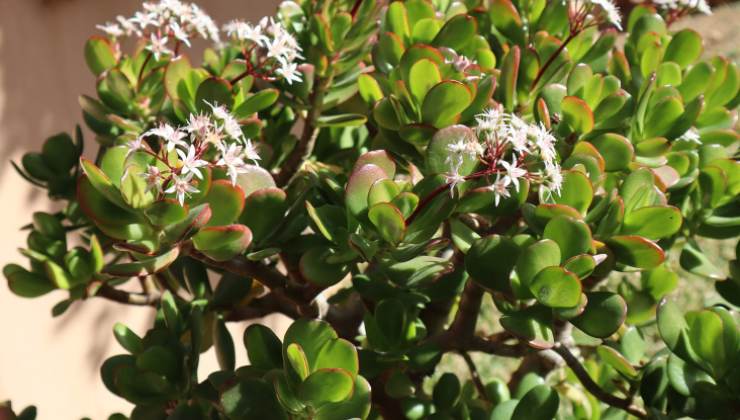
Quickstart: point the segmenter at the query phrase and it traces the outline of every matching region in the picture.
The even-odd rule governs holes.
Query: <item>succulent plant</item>
[[[63,288],[68,296],[51,311],[58,317],[70,306],[94,297],[157,309],[153,327],[140,335],[117,323],[113,333],[126,353],[105,360],[100,370],[106,388],[135,405],[130,418],[322,419],[375,418],[491,419],[606,418],[736,418],[740,405],[739,271],[736,258],[725,271],[702,251],[703,238],[737,240],[740,230],[737,112],[740,73],[735,62],[723,57],[702,59],[703,39],[692,29],[670,30],[670,23],[694,10],[705,11],[703,2],[655,2],[638,5],[624,21],[609,1],[445,0],[306,0],[282,2],[276,15],[254,24],[234,20],[220,29],[199,7],[174,0],[146,3],[137,15],[99,26],[106,36],[92,36],[85,46],[85,60],[97,79],[97,97],[80,96],[83,119],[98,148],[94,158],[83,155],[83,130],[49,137],[40,153],[27,153],[16,168],[25,179],[46,191],[62,211],[34,213],[24,254],[30,265],[8,264],[3,271],[12,292],[31,299]],[[294,320],[281,340],[270,328],[254,323],[243,334],[250,365],[236,368],[236,344],[225,323],[259,319],[278,312]],[[686,271],[713,283],[691,282],[698,290],[712,283],[722,300],[700,311],[678,306],[678,277]],[[522,361],[510,378],[481,378],[471,352]],[[461,355],[472,375],[434,374],[446,353]],[[214,347],[221,370],[198,377],[200,354]],[[186,54],[192,42],[212,42],[198,67]],[[480,317],[489,298],[493,315]]]

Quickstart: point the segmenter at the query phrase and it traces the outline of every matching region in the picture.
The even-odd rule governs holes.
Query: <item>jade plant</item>
[[[84,46],[84,59],[96,78],[96,95],[79,97],[85,128],[48,138],[40,152],[28,152],[15,167],[24,179],[46,191],[60,212],[35,212],[22,253],[28,263],[6,265],[3,271],[11,291],[22,297],[64,296],[52,310],[54,317],[92,298],[151,308],[157,313],[149,331],[133,331],[119,322],[112,331],[123,351],[100,366],[106,389],[135,405],[132,411],[110,419],[496,419],[737,418],[740,414],[740,268],[736,258],[723,267],[705,248],[722,246],[740,255],[740,171],[737,124],[740,76],[736,63],[724,57],[703,58],[703,39],[693,29],[672,30],[669,25],[685,14],[709,11],[703,1],[646,2],[624,17],[608,0],[404,0],[302,0],[282,2],[275,15],[254,23],[235,20],[220,27],[197,6],[174,0],[162,0],[104,25]],[[274,312],[293,319],[282,339],[258,320]],[[200,357],[213,348],[221,370],[198,376]],[[232,337],[226,323],[253,321],[241,337]],[[247,352],[250,364],[236,367],[236,353]],[[449,368],[450,357],[464,361],[462,372]],[[708,297],[692,305],[687,297],[709,291]],[[205,47],[201,60],[188,56],[195,46]],[[31,408],[17,418],[33,418]]]

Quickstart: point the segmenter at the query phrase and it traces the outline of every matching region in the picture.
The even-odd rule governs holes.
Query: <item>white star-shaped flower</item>
[[[155,59],[155,60],[159,60],[162,55],[167,54],[171,54],[173,53],[167,46],[169,39],[167,36],[158,37],[156,34],[152,33],[150,36],[150,41],[145,49],[151,52]]]
[[[145,135],[153,135],[159,137],[166,142],[167,151],[170,152],[177,147],[182,147],[187,148],[188,144],[183,139],[187,137],[187,134],[178,129],[176,129],[172,126],[166,123],[162,123],[156,128],[152,129],[145,133]]]
[[[277,68],[276,73],[279,75],[290,85],[294,82],[302,82],[302,73],[298,69],[298,65],[293,62],[289,63],[285,63],[281,62],[281,66]]]
[[[504,168],[506,172],[502,180],[507,184],[512,183],[515,187],[516,191],[520,190],[519,189],[519,178],[525,177],[527,174],[527,170],[520,167],[517,163],[516,158],[512,157],[512,162],[510,163],[504,160],[500,160],[500,165]]]
[[[199,159],[199,157],[194,146],[190,144],[187,154],[181,149],[177,149],[177,153],[180,158],[182,166],[181,167],[181,175],[191,173],[199,179],[203,179],[201,172],[199,168],[208,166],[209,162]]]
[[[96,25],[96,28],[104,32],[109,36],[114,38],[119,37],[125,34],[125,33],[121,26],[115,23],[108,22],[102,25]]]
[[[178,40],[189,47],[192,46],[191,45],[188,33],[176,22],[170,22],[169,27],[173,36]]]
[[[176,194],[177,199],[181,206],[182,204],[183,206],[186,195],[193,193],[197,193],[199,190],[191,184],[193,174],[191,173],[183,177],[175,175],[173,175],[171,180],[171,184],[169,188],[165,190],[165,193],[172,194],[172,193]]]
[[[497,176],[495,182],[489,186],[489,187],[494,194],[494,205],[497,207],[499,204],[502,197],[506,198],[510,197],[510,193],[508,189],[508,182],[503,178]]]
[[[153,165],[150,165],[145,172],[140,175],[145,179],[147,187],[146,188],[147,191],[154,191],[157,193],[161,192],[162,182],[162,173],[159,168]]]
[[[225,167],[233,185],[236,185],[238,174],[247,172],[246,165],[242,157],[244,154],[242,146],[233,143],[222,150],[222,157],[217,161],[216,165]]]

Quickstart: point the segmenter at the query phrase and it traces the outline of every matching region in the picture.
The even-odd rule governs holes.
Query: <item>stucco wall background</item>
[[[82,54],[83,45],[88,36],[96,32],[94,25],[112,19],[118,14],[131,15],[142,2],[134,0],[0,0],[0,265],[23,261],[16,249],[25,243],[26,234],[18,229],[30,221],[31,212],[50,209],[44,191],[34,189],[17,175],[9,164],[9,160],[19,161],[25,151],[38,150],[45,138],[61,131],[71,132],[81,118],[77,98],[81,93],[94,94],[94,78],[86,67]],[[23,299],[11,294],[3,278],[0,282],[0,401],[10,399],[16,409],[35,403],[39,411],[39,419],[78,419],[84,416],[97,420],[119,410],[128,414],[130,405],[107,391],[100,380],[98,370],[104,358],[122,352],[111,333],[114,322],[123,321],[138,333],[145,333],[153,311],[144,308],[130,307],[96,299],[75,305],[59,318],[51,318],[51,308],[66,296],[58,291],[39,299]],[[277,0],[198,0],[199,4],[220,24],[237,17],[253,21],[273,11]],[[201,368],[202,375],[217,369],[213,354],[208,354]],[[230,325],[238,350],[245,325]],[[94,152],[93,136],[87,135],[88,153]],[[237,352],[240,364],[246,363],[244,350]],[[274,318],[264,321],[273,324],[280,322]],[[194,59],[201,55],[190,54]]]

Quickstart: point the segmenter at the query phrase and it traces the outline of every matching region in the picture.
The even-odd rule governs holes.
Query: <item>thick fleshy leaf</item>
[[[569,321],[588,335],[599,338],[605,338],[611,336],[623,323],[627,313],[627,306],[623,298],[619,294],[608,292],[591,292],[586,294],[588,301],[584,312],[579,316]]]
[[[425,58],[420,60],[413,64],[410,70],[409,75],[408,87],[411,94],[417,104],[422,104],[427,92],[435,85],[441,82],[441,76],[437,64],[430,60]]]
[[[665,253],[657,244],[641,236],[629,235],[617,236],[612,237],[606,241],[607,246],[613,251],[618,262],[626,265],[643,269],[651,269],[656,267],[662,263],[665,259]]]
[[[350,214],[357,218],[363,218],[367,211],[368,203],[368,194],[373,184],[378,180],[387,178],[388,176],[382,168],[373,164],[367,164],[354,170],[349,179],[346,188],[345,204]]]
[[[614,348],[604,345],[597,346],[597,353],[601,359],[603,361],[610,366],[626,377],[632,379],[636,378],[638,374],[637,370],[627,361],[625,357]]]
[[[353,171],[367,164],[373,164],[381,168],[385,173],[388,178],[392,179],[396,172],[396,163],[392,156],[386,150],[373,150],[360,155],[355,163]]]
[[[213,106],[225,106],[229,110],[231,109],[234,100],[231,91],[231,86],[228,81],[215,77],[210,77],[212,78],[205,79],[197,88],[195,99],[196,100],[195,105],[197,109],[203,112],[208,112],[210,110],[209,104]]]
[[[356,348],[352,343],[344,339],[339,338],[327,341],[320,349],[316,360],[313,369],[332,368],[340,368],[346,371],[353,377],[357,375],[359,371],[359,361]]]
[[[129,263],[110,265],[104,268],[103,272],[110,275],[115,276],[128,278],[138,276],[153,274],[157,273],[165,269],[175,261],[179,255],[179,248],[176,247],[158,256]]]
[[[596,261],[594,257],[590,255],[586,254],[582,254],[573,257],[567,260],[563,264],[563,268],[571,272],[581,279],[588,277],[593,271],[596,265]]]
[[[529,286],[535,277],[542,269],[552,266],[558,266],[561,261],[561,252],[559,246],[555,241],[548,239],[544,239],[531,245],[522,251],[516,263],[516,269],[519,279],[524,286]]]
[[[581,294],[581,285],[578,277],[574,274],[560,267],[546,267],[537,274],[529,285],[530,290],[537,300],[537,301],[546,306],[553,308],[569,308],[574,307],[578,304]]]
[[[479,239],[473,242],[465,257],[465,268],[472,278],[484,287],[494,290],[506,292],[510,290],[509,278],[519,256],[520,252],[519,246],[510,238],[497,235],[491,235]]]
[[[547,349],[552,347],[554,339],[553,332],[551,328],[550,310],[541,306],[533,306],[523,310],[509,314],[505,314],[500,318],[500,322],[503,328],[525,341],[532,347],[538,349]]]
[[[373,205],[368,211],[368,218],[378,231],[384,240],[391,244],[398,244],[403,238],[405,234],[405,221],[403,216],[399,210],[391,203],[382,202]]]
[[[3,269],[3,273],[8,283],[8,288],[15,294],[20,297],[33,298],[41,296],[55,289],[55,286],[48,279],[31,272],[16,264],[8,264]]]
[[[248,165],[244,168],[246,173],[240,173],[237,178],[237,183],[243,191],[245,196],[248,197],[254,192],[261,189],[266,188],[276,187],[276,185],[273,178],[269,172],[263,168],[255,165]]]
[[[181,83],[185,85],[192,69],[189,59],[184,55],[180,55],[180,56],[171,60],[167,65],[164,76],[164,82],[166,91],[169,97],[174,100],[181,99],[179,93],[181,89],[187,90],[187,87],[181,88],[179,87]]]
[[[728,358],[734,358],[737,351],[737,343],[734,339],[730,346],[732,354],[727,354],[724,339],[726,338],[723,331],[725,327],[720,316],[716,313],[710,310],[705,309],[697,313],[690,319],[689,330],[689,334],[691,345],[697,355],[711,367],[713,375],[719,377],[726,371]],[[734,325],[728,325],[727,328],[733,328],[736,332],[738,328]]]
[[[634,150],[632,145],[628,139],[620,135],[613,133],[605,133],[591,140],[591,142],[603,157],[606,171],[614,171],[625,170],[632,161],[634,157]]]
[[[442,174],[451,172],[451,165],[449,162],[450,153],[449,146],[460,141],[476,141],[475,133],[469,127],[462,125],[454,125],[442,129],[436,132],[429,144],[426,151],[426,164],[428,172]],[[458,171],[461,175],[468,175],[473,171],[478,163],[477,157],[466,154],[461,158],[463,162]]]
[[[585,214],[589,207],[593,198],[593,185],[587,176],[579,171],[571,170],[569,171],[563,171],[563,181],[560,194],[554,194],[553,199],[558,204],[570,206],[582,214]]]
[[[244,204],[244,209],[239,218],[239,222],[250,228],[253,234],[255,241],[260,241],[270,235],[283,220],[287,209],[286,196],[285,191],[274,187],[260,189],[254,192],[247,197]]]
[[[348,271],[346,266],[342,264],[330,264],[325,260],[332,254],[329,248],[318,246],[310,249],[301,256],[299,263],[300,270],[303,276],[312,283],[319,286],[327,287],[337,283],[346,275]]]
[[[244,193],[238,185],[232,185],[230,181],[226,180],[217,180],[212,183],[210,190],[205,198],[205,202],[209,204],[212,211],[212,215],[206,226],[220,226],[233,223],[239,216],[242,212],[245,202],[245,198]]]
[[[498,90],[501,92],[498,97],[503,101],[504,107],[507,111],[512,112],[516,102],[516,88],[518,79],[521,56],[521,52],[518,45],[514,45],[506,54],[503,59],[501,70],[500,82]]]
[[[682,268],[694,274],[707,278],[715,280],[721,280],[725,278],[724,272],[715,265],[706,255],[695,241],[689,241],[684,246],[680,255],[679,262]]]
[[[431,44],[440,47],[447,47],[460,52],[473,38],[477,31],[478,26],[475,18],[469,15],[460,14],[449,19],[441,29]]]
[[[317,127],[355,127],[364,125],[367,120],[366,116],[359,114],[352,114],[349,113],[345,114],[323,115],[317,119]]]
[[[368,205],[371,207],[376,204],[381,203],[391,203],[396,196],[400,193],[400,188],[398,184],[390,179],[382,179],[373,183],[368,194]]]
[[[281,349],[282,345],[280,341],[270,328],[260,324],[252,324],[245,330],[243,340],[248,354],[249,360],[251,365],[265,370],[276,369],[280,369],[283,365]]]
[[[316,371],[309,375],[301,384],[299,394],[303,400],[315,407],[320,407],[326,403],[339,402],[344,400],[350,396],[354,387],[354,380],[348,372],[342,369],[334,368],[324,368]]]
[[[523,396],[512,413],[511,420],[547,420],[555,417],[558,410],[560,399],[557,392],[547,385],[537,385]]]
[[[251,243],[252,238],[252,234],[248,227],[237,224],[233,225],[204,227],[197,234],[193,236],[193,243],[196,249],[202,252],[209,257],[217,261],[225,261],[243,253]]]
[[[577,97],[571,96],[566,96],[563,100],[561,105],[563,122],[573,131],[579,134],[585,134],[591,131],[594,125],[594,117],[592,111],[585,101]]]
[[[545,227],[543,237],[554,241],[559,246],[562,262],[574,256],[586,253],[591,249],[592,245],[591,231],[587,224],[582,221],[563,216],[559,216],[552,219]]]
[[[629,213],[625,217],[621,233],[641,236],[653,240],[661,239],[675,234],[680,229],[682,222],[681,212],[678,208],[670,206],[646,206]]]
[[[320,320],[311,320],[303,318],[293,322],[286,332],[284,338],[283,342],[284,360],[286,357],[285,352],[288,346],[293,343],[299,343],[306,356],[307,362],[310,370],[314,370],[321,349],[326,343],[337,338],[337,334],[328,323]]]
[[[233,113],[236,118],[241,119],[245,118],[255,113],[263,110],[275,103],[279,96],[279,91],[276,89],[264,89],[257,92],[247,98],[240,104],[236,108]]]
[[[85,45],[84,52],[86,63],[90,69],[96,76],[115,66],[117,62],[114,49],[109,40],[99,36],[94,36],[89,38]]]
[[[356,376],[352,393],[350,397],[345,400],[338,403],[329,403],[322,406],[316,413],[316,420],[343,420],[353,418],[359,418],[364,419],[369,415],[371,407],[371,389],[369,383],[361,376]]]
[[[431,88],[426,95],[422,105],[422,118],[424,122],[432,125],[437,128],[443,128],[452,124],[458,121],[461,112],[469,106],[473,99],[470,89],[461,82],[451,80],[447,80],[439,83]]]
[[[247,378],[241,380],[234,386],[226,390],[221,394],[220,401],[226,415],[232,419],[265,419],[286,420],[288,417],[285,413],[281,405],[277,400],[275,391],[272,385],[260,379],[254,378]]]

